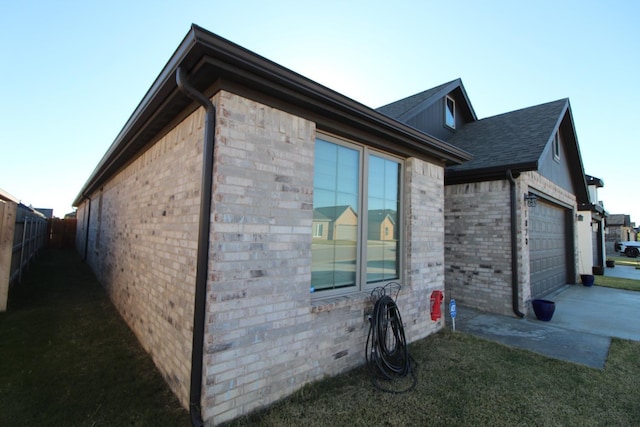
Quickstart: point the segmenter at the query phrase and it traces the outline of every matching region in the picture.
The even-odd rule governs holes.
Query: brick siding
[[[193,308],[202,154],[203,123],[204,117],[203,110],[199,109],[187,118],[116,175],[100,190],[91,195],[91,201],[86,201],[78,208],[78,251],[84,255],[87,216],[90,216],[87,260],[122,316],[134,332],[145,349],[150,355],[183,405],[187,406],[190,375]]]
[[[510,186],[507,179],[445,186],[445,279],[448,298],[455,298],[460,304],[486,311],[512,316],[511,251]],[[574,218],[577,208],[575,196],[536,172],[524,172],[516,181],[517,207],[517,236],[519,299],[519,310],[526,313],[530,309],[531,291],[529,261],[528,229],[528,209],[523,196],[532,190],[544,198],[570,207]],[[574,242],[577,242],[577,227],[574,227]],[[577,267],[578,259],[576,250],[573,262]]]
[[[367,313],[373,308],[368,293],[312,301],[310,291],[315,123],[222,90],[213,99],[217,107],[216,147],[203,381],[203,416],[208,424],[218,424],[269,404],[324,376],[339,374],[364,363],[364,349],[368,326]],[[91,197],[88,261],[120,311],[184,405],[188,400],[201,156],[203,111],[198,109]],[[444,288],[444,203],[442,166],[411,158],[404,162],[403,288],[398,299],[408,341],[415,341],[444,327],[444,318],[434,323],[430,318],[429,298],[432,290]],[[88,201],[78,209],[78,250],[83,253]]]

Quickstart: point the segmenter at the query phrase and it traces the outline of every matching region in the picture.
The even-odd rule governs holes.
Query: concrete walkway
[[[635,267],[631,266],[616,265],[615,267],[611,268],[605,268],[604,275],[608,277],[613,277],[629,279],[636,280],[640,280],[640,269],[636,269]],[[597,275],[596,277],[596,284],[597,282]],[[640,258],[637,259],[640,261]]]
[[[600,369],[604,368],[608,354],[611,337],[640,341],[640,292],[620,290],[595,286],[569,285],[548,299],[555,301],[556,309],[553,318],[548,322],[538,321],[533,314],[525,319],[486,313],[466,307],[458,307],[456,321],[456,329],[467,333],[510,346],[530,350],[550,357],[568,361]]]

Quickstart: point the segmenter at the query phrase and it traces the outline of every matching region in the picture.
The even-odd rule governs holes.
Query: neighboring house
[[[625,241],[635,241],[636,239],[635,224],[631,220],[630,215],[622,214],[610,214],[606,219],[606,234],[605,232],[606,250],[607,254],[615,255],[618,250],[615,244]]]
[[[398,239],[397,232],[397,211],[385,209],[381,209],[377,210],[368,210],[368,239],[373,241],[377,240],[382,241],[395,241]]]
[[[564,99],[478,120],[470,103],[461,80],[457,79],[440,86],[382,107],[377,110],[405,122],[428,134],[435,135],[474,157],[469,162],[448,166],[445,173],[445,274],[447,297],[456,299],[459,303],[487,311],[522,316],[528,311],[531,299],[542,297],[568,283],[575,283],[578,268],[576,250],[576,216],[579,204],[589,202],[586,183],[569,101]]]
[[[326,232],[322,228],[318,233],[314,232],[314,237],[326,236],[326,240],[338,240],[357,241],[358,217],[352,206],[344,205],[346,206],[333,206],[317,208],[314,209],[314,224],[325,224],[324,220],[326,217]],[[314,225],[314,230],[318,229]]]
[[[44,217],[48,219],[52,219],[53,217],[53,209],[51,208],[35,208],[33,209],[44,215]]]
[[[282,398],[311,381],[338,374],[363,363],[372,289],[394,280],[404,284],[397,300],[410,342],[439,330],[444,322],[430,320],[430,293],[444,289],[444,167],[471,159],[467,153],[352,100],[194,25],[159,75],[77,196],[77,247],[180,401],[208,424],[221,423]],[[331,240],[341,232],[329,229],[339,221],[350,228],[345,240]],[[328,206],[352,206],[339,217],[318,210]],[[387,209],[373,217],[356,213]],[[367,237],[370,227],[382,230]]]
[[[603,180],[586,174],[585,177],[589,193],[589,203],[583,203],[579,205],[578,219],[577,223],[578,239],[579,274],[604,274],[604,268],[606,259],[605,246],[605,219],[607,214],[598,196],[598,189],[604,186]]]

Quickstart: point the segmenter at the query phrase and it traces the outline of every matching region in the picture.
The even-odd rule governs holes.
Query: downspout
[[[517,317],[522,318],[526,315],[519,310],[519,282],[518,278],[519,274],[518,268],[517,245],[517,202],[516,183],[511,170],[507,170],[507,175],[510,185],[510,206],[511,238],[511,269],[512,275],[511,279],[512,285],[512,310]]]
[[[86,262],[88,257],[88,251],[89,231],[90,225],[91,203],[91,198],[87,196],[85,196],[88,201],[87,216],[86,228],[85,233],[85,240],[83,262]]]
[[[176,71],[176,82],[181,91],[189,97],[203,106],[206,111],[203,148],[203,160],[201,184],[198,240],[195,289],[190,386],[189,409],[191,420],[193,426],[203,426],[201,409],[204,340],[206,305],[206,291],[208,272],[209,253],[210,223],[212,200],[215,130],[216,111],[212,102],[203,94],[199,92],[187,82],[186,72],[181,65]]]

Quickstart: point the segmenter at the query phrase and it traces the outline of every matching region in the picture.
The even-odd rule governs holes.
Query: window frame
[[[324,223],[316,223],[318,224],[314,224],[313,229],[312,237],[322,237],[324,233]]]
[[[356,246],[356,271],[355,286],[351,286],[337,289],[318,290],[311,293],[312,301],[341,296],[357,295],[363,293],[370,293],[374,288],[382,286],[390,282],[402,282],[404,277],[404,270],[405,234],[403,229],[404,219],[403,215],[405,202],[404,193],[404,183],[405,159],[355,141],[323,132],[317,131],[315,140],[321,139],[329,143],[356,150],[360,153],[358,172],[359,181],[358,208],[359,215]],[[396,162],[399,166],[398,183],[398,202],[397,225],[398,229],[397,264],[398,278],[385,280],[367,284],[367,252],[368,215],[362,214],[368,206],[369,160],[370,154],[378,157]],[[310,232],[314,236],[315,230]]]
[[[553,159],[556,161],[560,161],[560,155],[561,149],[560,151],[561,139],[560,132],[556,130],[552,144]]]
[[[452,130],[456,130],[456,104],[455,100],[451,95],[446,95],[444,102],[444,126]],[[451,114],[452,116],[453,122],[452,124],[448,123],[448,110],[449,112],[448,103],[451,102],[452,106]]]

